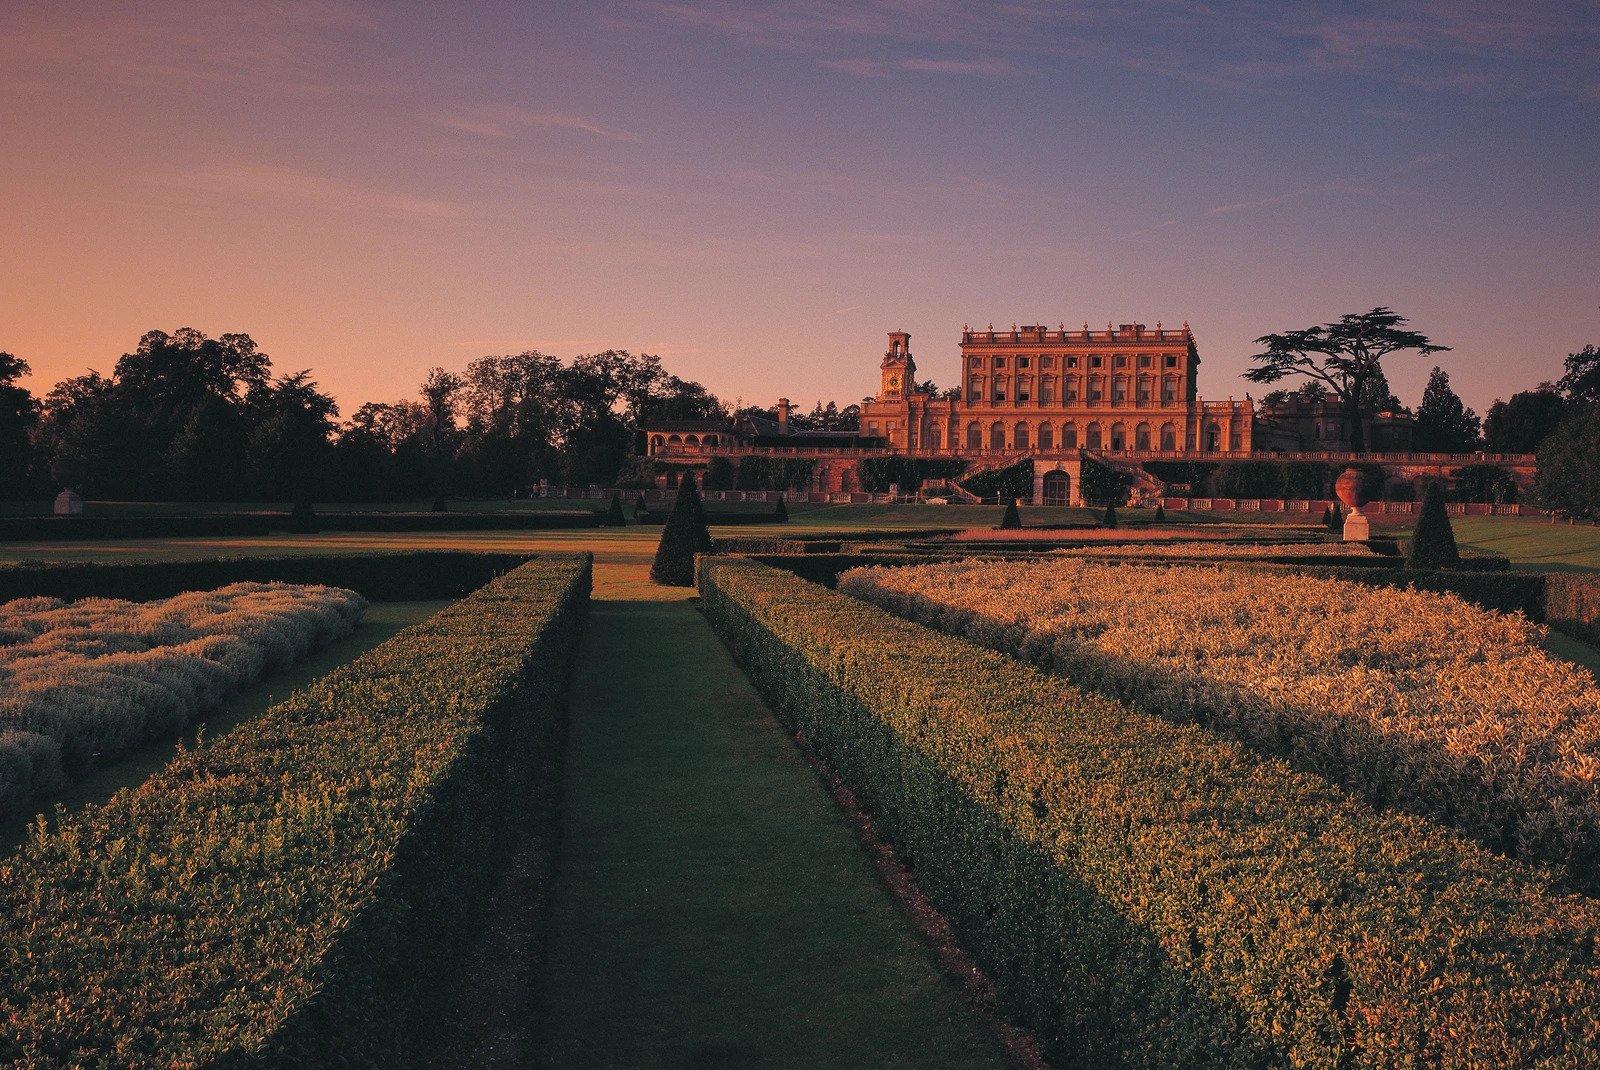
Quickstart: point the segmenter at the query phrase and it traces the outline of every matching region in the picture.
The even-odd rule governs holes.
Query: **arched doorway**
[[[1092,450],[1097,450],[1102,448],[1101,436],[1101,428],[1098,422],[1092,422],[1085,428],[1085,448]]]
[[[1214,423],[1206,425],[1205,429],[1204,448],[1206,452],[1220,452],[1221,446],[1221,434],[1219,426]]]
[[[1141,422],[1136,426],[1135,433],[1135,449],[1143,451],[1151,449],[1151,443],[1150,428],[1148,424]]]
[[[1175,425],[1169,422],[1162,425],[1160,432],[1160,450],[1171,452],[1177,450]]]
[[[1015,424],[1013,439],[1014,448],[1018,450],[1025,450],[1029,449],[1029,431],[1027,423],[1019,422]]]
[[[1123,423],[1117,422],[1112,425],[1110,432],[1110,449],[1114,451],[1122,451],[1126,449],[1125,429]]]
[[[1003,423],[997,421],[992,424],[990,436],[990,448],[994,450],[1004,450],[1006,446],[1006,430]]]
[[[1070,501],[1071,480],[1069,474],[1063,471],[1049,471],[1044,474],[1042,492],[1044,505],[1066,506]]]
[[[982,446],[982,437],[981,428],[978,423],[974,422],[969,424],[967,431],[967,447],[972,450],[981,450]]]
[[[1054,449],[1054,434],[1052,425],[1048,422],[1041,424],[1038,433],[1038,448],[1042,451],[1048,451]]]

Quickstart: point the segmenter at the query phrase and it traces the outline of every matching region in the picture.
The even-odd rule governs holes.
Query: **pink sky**
[[[1252,337],[1386,304],[1455,352],[1439,357],[1473,407],[1558,375],[1564,354],[1600,339],[1600,53],[1593,5],[1418,2],[1334,8],[1132,0],[1099,5],[898,0],[760,6],[702,0],[590,4],[377,5],[333,0],[65,5],[12,0],[0,25],[0,236],[0,346],[33,364],[35,391],[92,367],[104,372],[150,328],[250,333],[284,372],[309,366],[346,409],[411,393],[427,368],[533,347],[564,357],[611,347],[659,353],[672,370],[731,400],[852,401],[873,390],[886,331],[910,329],[922,374],[950,384],[961,323],[1189,321],[1200,339],[1203,394],[1242,395]],[[1414,405],[1431,362],[1401,357],[1389,371],[1398,394]]]

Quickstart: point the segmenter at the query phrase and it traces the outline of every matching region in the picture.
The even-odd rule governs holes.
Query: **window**
[[[1013,440],[1014,448],[1018,450],[1025,450],[1029,449],[1029,431],[1028,427],[1025,423],[1019,422],[1015,425],[1013,436]]]
[[[1007,394],[1007,380],[1003,378],[997,378],[994,384],[993,400],[997,402],[1002,402],[1006,400]]]
[[[1079,394],[1079,378],[1076,376],[1068,376],[1063,381],[1063,402],[1068,403],[1077,402]]]
[[[874,436],[878,434],[878,425],[876,421],[869,421],[867,425],[867,434],[870,436]]]
[[[1043,355],[1040,359],[1042,368],[1047,369],[1053,368],[1055,359],[1053,355]]]
[[[1162,388],[1162,400],[1163,404],[1171,404],[1177,402],[1177,381],[1175,377],[1168,376],[1163,379]]]
[[[1078,357],[1074,356],[1069,356],[1065,358],[1065,367],[1070,368],[1077,368],[1079,365]]]
[[[1096,422],[1088,425],[1085,431],[1085,448],[1095,450],[1102,448],[1101,439],[1101,426]]]
[[[982,394],[982,379],[974,377],[969,383],[969,402],[975,404],[981,400]]]
[[[1006,430],[1003,424],[996,422],[991,426],[990,443],[990,447],[995,450],[1004,450],[1006,446]]]
[[[1006,367],[1006,358],[1002,357],[996,357],[994,360],[994,365],[997,369]]]
[[[1054,393],[1054,384],[1055,380],[1049,376],[1043,376],[1040,382],[1040,402],[1047,405],[1053,403]]]
[[[1124,426],[1120,423],[1116,423],[1112,425],[1110,433],[1110,449],[1114,451],[1121,451],[1126,449],[1125,431]]]
[[[1095,375],[1090,377],[1088,391],[1088,401],[1092,404],[1100,402],[1103,396],[1103,384],[1101,376]]]
[[[1031,364],[1031,359],[1025,356],[1018,358],[1017,365],[1018,369],[1028,369]]]
[[[1152,395],[1151,382],[1148,376],[1141,376],[1138,381],[1137,399],[1140,404],[1144,404],[1149,403],[1152,399]]]
[[[1041,425],[1038,432],[1038,447],[1040,450],[1047,451],[1054,448],[1054,442],[1053,429],[1050,423],[1046,422]]]
[[[1076,449],[1078,444],[1077,430],[1074,423],[1069,422],[1065,424],[1062,430],[1062,449]]]
[[[1152,365],[1152,357],[1148,354],[1140,354],[1138,357],[1138,368],[1150,368]]]
[[[1178,356],[1175,354],[1167,354],[1165,357],[1165,367],[1169,369],[1173,369],[1178,367]]]
[[[1126,377],[1122,376],[1114,376],[1112,383],[1112,391],[1111,400],[1113,404],[1123,404],[1126,400]]]
[[[1176,437],[1174,424],[1169,422],[1162,425],[1160,433],[1160,448],[1164,451],[1176,451]]]
[[[981,359],[977,357],[971,357],[969,360],[969,366],[975,369],[981,367]]]
[[[1026,402],[1031,400],[1032,386],[1032,382],[1031,378],[1019,378],[1017,386],[1017,398],[1019,402]]]
[[[1104,366],[1104,357],[1100,355],[1092,355],[1089,359],[1091,368],[1100,368]]]
[[[967,434],[967,448],[974,450],[980,450],[982,447],[982,437],[980,424],[973,422],[968,425]]]
[[[1118,369],[1122,369],[1127,367],[1127,356],[1123,354],[1117,354],[1114,359],[1114,367]]]
[[[933,425],[928,430],[925,436],[924,442],[925,448],[936,451],[941,449],[941,430],[939,426]]]
[[[1151,446],[1150,426],[1144,422],[1137,425],[1135,432],[1135,449],[1140,450],[1149,450]]]

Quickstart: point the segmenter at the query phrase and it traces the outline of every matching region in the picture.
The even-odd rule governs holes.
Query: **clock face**
[[[888,386],[890,390],[898,389],[900,383],[900,379],[898,375],[891,375],[888,380]]]

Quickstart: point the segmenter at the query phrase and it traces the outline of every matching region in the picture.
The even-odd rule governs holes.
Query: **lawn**
[[[559,859],[551,892],[547,952],[538,981],[542,1060],[548,1066],[976,1067],[1004,1065],[986,1033],[891,901],[850,829],[818,781],[681,589],[653,587],[638,566],[602,562],[577,671],[565,762]]]
[[[36,812],[49,813],[56,804],[71,812],[90,804],[102,804],[119,789],[136,787],[170,760],[179,745],[191,746],[199,734],[212,741],[286,698],[293,690],[303,687],[447,605],[450,600],[372,603],[354,632],[306,658],[289,669],[266,678],[228,699],[180,734],[152,741],[127,753],[115,762],[91,771],[53,795],[36,802]],[[0,851],[9,852],[21,843],[33,818],[19,815],[0,823]]]

